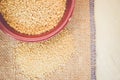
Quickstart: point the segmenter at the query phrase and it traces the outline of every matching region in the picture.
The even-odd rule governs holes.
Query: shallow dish
[[[61,20],[54,29],[51,30],[45,33],[37,35],[28,35],[20,33],[11,28],[4,19],[0,13],[0,29],[4,32],[8,34],[14,38],[18,40],[29,42],[33,42],[46,40],[58,33],[63,29],[64,29],[65,25],[67,24],[70,19],[73,12],[73,11],[75,4],[75,0],[67,0],[67,5],[66,3],[67,7],[66,5],[66,10],[64,14],[64,15]]]

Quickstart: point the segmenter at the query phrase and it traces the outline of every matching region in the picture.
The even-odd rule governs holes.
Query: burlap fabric
[[[95,35],[94,16],[94,1],[92,0],[76,0],[76,4],[74,12],[70,22],[68,24],[65,30],[64,30],[59,34],[55,36],[55,37],[48,40],[50,42],[45,42],[27,43],[21,42],[14,39],[5,34],[1,31],[0,32],[0,80],[96,80],[95,73]],[[52,46],[52,42],[53,44],[55,40],[56,41],[55,44],[57,44],[56,48],[51,50],[54,50],[52,54],[52,55],[57,57],[57,59],[51,58],[53,59],[48,60],[44,60],[44,56],[42,60],[47,61],[42,63],[41,65],[41,59],[37,60],[35,60],[29,64],[30,59],[28,59],[33,57],[34,59],[38,58],[37,55],[39,56],[39,54],[36,54],[26,53],[26,49],[27,47],[30,48],[30,45],[43,44],[46,46]],[[22,54],[18,52],[20,51],[16,51],[16,48],[19,48],[20,44],[27,44],[27,45],[23,47],[25,48],[24,51],[25,51],[24,55],[21,55]],[[44,68],[44,64],[49,67],[45,70],[46,69],[42,69],[45,71],[38,71],[42,68]],[[57,40],[60,34],[64,36],[60,37],[60,40]],[[31,67],[32,63],[34,65],[37,65],[33,67],[34,68]],[[42,49],[38,49],[38,53],[39,53],[39,50],[43,51],[43,49],[41,48]],[[48,61],[51,61],[51,63],[45,63]],[[67,34],[63,33],[67,30]],[[64,53],[64,55],[61,50],[62,49],[63,49]],[[24,59],[26,60],[22,60],[20,63],[20,59]],[[19,54],[19,56],[16,57],[16,54]],[[68,43],[64,43],[65,40]],[[71,47],[65,45],[67,45],[73,46]],[[35,55],[31,57],[28,57],[32,55]],[[61,48],[62,47],[66,48],[65,49]],[[68,50],[67,52],[65,51],[64,50]],[[43,54],[47,54],[45,53],[40,53]],[[27,67],[24,65],[27,64]],[[36,70],[32,70],[32,69],[36,69]],[[49,65],[52,64],[53,62],[53,65]],[[27,60],[29,61],[27,62],[24,61],[28,61]],[[37,64],[37,62],[38,63],[38,67]],[[34,48],[33,51],[34,53]],[[62,58],[61,56],[62,54]]]

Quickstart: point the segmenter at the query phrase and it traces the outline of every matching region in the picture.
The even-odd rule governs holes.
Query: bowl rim
[[[67,5],[66,10],[63,16],[63,17],[56,27],[48,32],[38,35],[31,36],[19,33],[14,30],[10,27],[9,28],[7,23],[6,25],[6,21],[3,19],[1,13],[0,16],[0,29],[4,32],[8,34],[10,36],[18,40],[28,42],[32,42],[43,41],[48,39],[52,37],[57,34],[64,29],[65,25],[71,20],[71,16],[72,16],[75,5],[75,0],[67,0]]]

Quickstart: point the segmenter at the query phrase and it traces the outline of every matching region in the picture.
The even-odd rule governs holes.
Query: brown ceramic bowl
[[[33,42],[46,40],[51,37],[58,33],[63,29],[70,19],[73,12],[73,11],[75,4],[75,0],[67,0],[67,5],[66,10],[63,17],[56,27],[53,29],[43,34],[36,35],[32,35],[32,36],[20,33],[11,28],[4,19],[0,13],[0,29],[4,32],[8,34],[14,38],[18,40],[29,42]]]

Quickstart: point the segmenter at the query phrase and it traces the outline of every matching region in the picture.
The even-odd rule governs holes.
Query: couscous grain
[[[21,33],[27,34],[30,35],[35,35],[39,34],[44,33],[54,28],[59,22],[62,18],[64,14],[66,7],[66,0],[0,0],[0,12],[3,16],[9,25],[15,30]]]
[[[29,78],[31,78],[31,80],[40,80],[46,76],[44,75],[49,75],[55,71],[56,70],[58,70],[62,68],[60,67],[64,67],[66,63],[70,60],[71,56],[74,52],[75,51],[73,34],[72,34],[70,29],[66,29],[58,35],[54,37],[47,41],[43,42],[28,43],[24,42],[19,42],[19,41],[17,42],[15,48],[11,51],[14,51],[16,61],[15,59],[15,62],[17,66],[18,64],[18,69],[20,70],[18,74],[20,74],[24,75]],[[36,77],[41,79],[34,79],[37,78]]]

